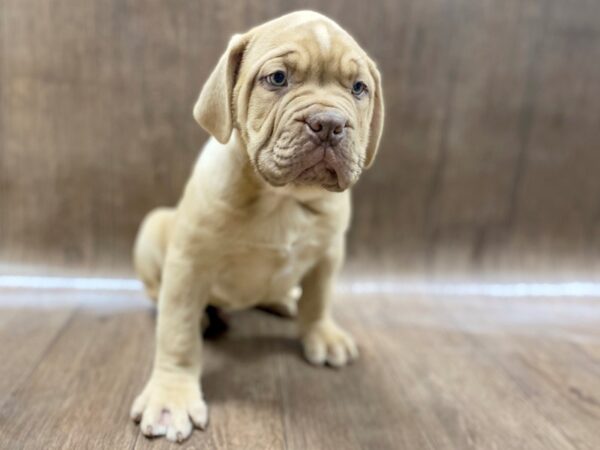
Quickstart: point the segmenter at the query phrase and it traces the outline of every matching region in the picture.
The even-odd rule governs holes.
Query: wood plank
[[[128,270],[131,246],[139,221],[153,206],[176,203],[205,136],[191,116],[191,109],[200,88],[232,35],[292,9],[315,8],[341,22],[377,61],[383,72],[387,122],[378,161],[355,188],[354,224],[347,254],[358,262],[383,260],[405,272],[436,271],[506,271],[520,275],[527,269],[558,274],[567,270],[596,279],[600,270],[600,208],[598,203],[600,122],[600,5],[597,1],[505,0],[501,9],[493,3],[458,0],[380,0],[374,3],[351,1],[252,0],[234,5],[207,0],[171,2],[148,0],[143,5],[115,0],[99,2],[45,1],[3,0],[0,6],[0,235],[0,261],[9,264],[40,263],[102,271]]]
[[[316,448],[320,449],[337,448],[352,449],[375,448],[381,449],[432,448],[432,439],[423,433],[424,428],[413,412],[413,405],[406,404],[406,397],[400,395],[399,380],[391,374],[387,366],[373,357],[371,347],[363,334],[353,331],[361,344],[361,359],[350,367],[340,370],[311,367],[301,361],[288,361],[282,376],[286,380],[284,393],[288,448],[293,449]]]
[[[61,311],[13,310],[0,315],[0,338],[11,345],[0,346],[2,362],[0,380],[9,379],[10,393],[0,407],[0,448],[113,448],[168,449],[189,448],[224,449],[425,449],[596,449],[599,445],[597,427],[600,416],[600,357],[600,306],[591,299],[549,299],[435,298],[348,294],[337,303],[336,316],[359,340],[361,359],[343,371],[312,367],[303,361],[293,322],[252,311],[231,316],[231,331],[222,339],[205,344],[204,390],[212,420],[206,432],[196,431],[183,447],[161,439],[147,440],[128,418],[129,405],[146,380],[151,368],[155,322],[152,313],[123,295],[123,309],[80,307],[74,315],[64,312],[63,327],[49,346],[37,348],[39,359],[27,373],[19,369],[33,362],[18,355],[50,341],[40,338],[58,327]]]
[[[12,448],[79,449],[84,448],[131,448],[137,438],[138,430],[128,419],[129,404],[148,370],[152,355],[152,339],[153,319],[146,311],[122,312],[107,314],[86,310],[79,310],[34,370],[12,394],[1,409],[0,434],[3,443]]]
[[[529,326],[519,316],[518,301],[512,321],[507,322],[505,316],[493,328],[478,317],[471,318],[471,323],[449,322],[446,309],[427,299],[397,299],[384,301],[362,297],[359,301],[353,300],[340,314],[361,342],[362,357],[356,365],[360,370],[353,375],[354,367],[332,374],[315,369],[292,366],[285,374],[286,422],[289,448],[475,448],[579,448],[571,436],[577,436],[591,447],[595,444],[595,425],[588,420],[576,425],[578,414],[566,408],[564,415],[573,414],[573,419],[560,425],[545,411],[552,412],[552,403],[538,407],[521,388],[519,381],[505,371],[494,357],[502,349],[506,332],[511,333]],[[479,340],[482,328],[486,344],[482,352],[471,344],[472,334]],[[524,343],[517,332],[511,348],[520,348]],[[591,392],[599,383],[590,376],[586,392]],[[459,302],[456,307],[467,318],[471,310]],[[476,299],[472,301],[485,312],[487,299]],[[548,315],[560,315],[555,306],[548,304]],[[497,314],[497,303],[489,307],[488,318]],[[536,374],[529,374],[528,383],[539,383]],[[336,397],[336,387],[345,393],[342,399]],[[525,314],[530,307],[526,304],[521,310]],[[532,353],[536,347],[527,347]],[[502,362],[510,365],[512,359]],[[537,311],[543,311],[543,303]]]
[[[13,392],[23,386],[30,374],[51,347],[66,325],[73,314],[73,308],[46,311],[42,313],[32,309],[21,309],[0,307],[0,362],[0,411]]]
[[[464,331],[464,345],[477,353],[479,359],[495,364],[503,376],[511,379],[520,394],[538,414],[560,432],[573,448],[595,450],[600,444],[600,436],[597,431],[597,425],[600,418],[599,379],[600,363],[589,358],[587,354],[578,350],[582,342],[589,347],[599,347],[600,310],[594,301],[573,301],[542,299],[530,300],[520,299],[516,302],[505,300],[490,300],[486,306],[481,300],[472,303],[468,316],[459,308],[453,308],[451,303],[445,302],[441,307],[448,318],[459,326],[466,321],[477,322],[480,328],[488,331]],[[501,336],[493,332],[493,322],[504,322]],[[504,308],[504,317],[497,317],[498,305]],[[512,322],[506,323],[507,317],[512,317]]]

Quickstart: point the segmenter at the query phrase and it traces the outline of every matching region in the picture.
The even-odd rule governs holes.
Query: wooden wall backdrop
[[[103,0],[0,0],[0,259],[4,270],[20,270],[32,264],[110,272],[128,267],[130,246],[140,219],[152,206],[175,203],[205,136],[192,119],[191,111],[195,97],[231,34],[290,10],[309,7],[330,15],[355,35],[383,69],[388,121],[379,159],[355,191],[356,209],[349,253],[355,265],[375,262],[407,272],[549,273],[597,275],[600,267],[600,4],[597,0],[443,0],[331,1]]]

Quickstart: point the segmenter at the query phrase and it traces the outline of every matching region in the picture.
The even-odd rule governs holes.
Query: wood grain
[[[13,449],[29,448],[248,449],[455,449],[598,449],[600,414],[600,307],[595,299],[468,298],[379,295],[346,295],[335,310],[341,322],[354,334],[361,346],[361,359],[344,370],[317,369],[303,362],[292,322],[254,311],[232,315],[230,331],[220,340],[207,342],[203,385],[212,420],[207,432],[196,431],[183,446],[144,438],[128,417],[130,402],[146,380],[152,359],[154,320],[149,308],[140,308],[138,298],[113,293],[122,304],[119,308],[106,308],[99,292],[93,302],[83,296],[74,314],[71,306],[64,308],[58,293],[52,310],[22,309],[0,309],[1,357],[0,448]]]
[[[295,1],[220,2],[215,0],[73,2],[69,0],[3,0],[0,5],[0,260],[6,267],[32,263],[100,272],[129,270],[129,251],[138,223],[152,206],[175,203],[205,137],[190,115],[194,99],[230,35],[289,10],[311,7],[332,16],[350,31],[382,67],[387,108],[387,125],[379,160],[356,188],[354,223],[349,246],[350,259],[357,264],[376,262],[407,272],[474,272],[484,274],[573,274],[596,278],[600,268],[600,83],[600,6],[596,0],[506,0],[500,8],[495,2],[470,0]]]
[[[151,358],[139,358],[140,354],[149,354],[152,350],[151,340],[153,327],[152,319],[148,313],[115,313],[110,315],[78,311],[62,331],[59,337],[50,343],[42,359],[31,373],[23,373],[24,377],[2,406],[0,424],[3,448],[45,448],[49,449],[78,448],[131,448],[138,437],[137,429],[128,426],[127,414],[130,400],[138,387],[137,383],[148,371]],[[11,347],[14,352],[25,353],[36,348],[26,343],[14,343]],[[49,325],[41,325],[42,330]]]
[[[59,336],[73,314],[73,308],[62,308],[57,311],[51,311],[44,314],[32,313],[31,311],[18,309],[9,309],[0,311],[0,362],[0,406],[7,402],[12,392],[25,384],[29,375],[44,357],[47,350]]]

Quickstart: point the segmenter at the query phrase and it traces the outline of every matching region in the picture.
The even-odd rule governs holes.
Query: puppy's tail
[[[138,276],[144,284],[147,293],[154,302],[157,302],[160,289],[162,271],[168,244],[175,217],[175,208],[160,207],[153,210],[145,217],[138,232],[133,251],[133,261],[135,270]]]

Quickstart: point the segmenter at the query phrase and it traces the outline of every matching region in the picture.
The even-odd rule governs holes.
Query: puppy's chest
[[[291,288],[297,285],[302,277],[315,263],[329,246],[336,231],[323,227],[320,217],[292,210],[283,216],[276,215],[265,219],[261,218],[247,222],[241,232],[231,240],[227,250],[223,255],[222,265],[213,288],[213,295],[224,306],[231,308],[244,308],[257,303],[267,301],[277,301],[285,297]]]

